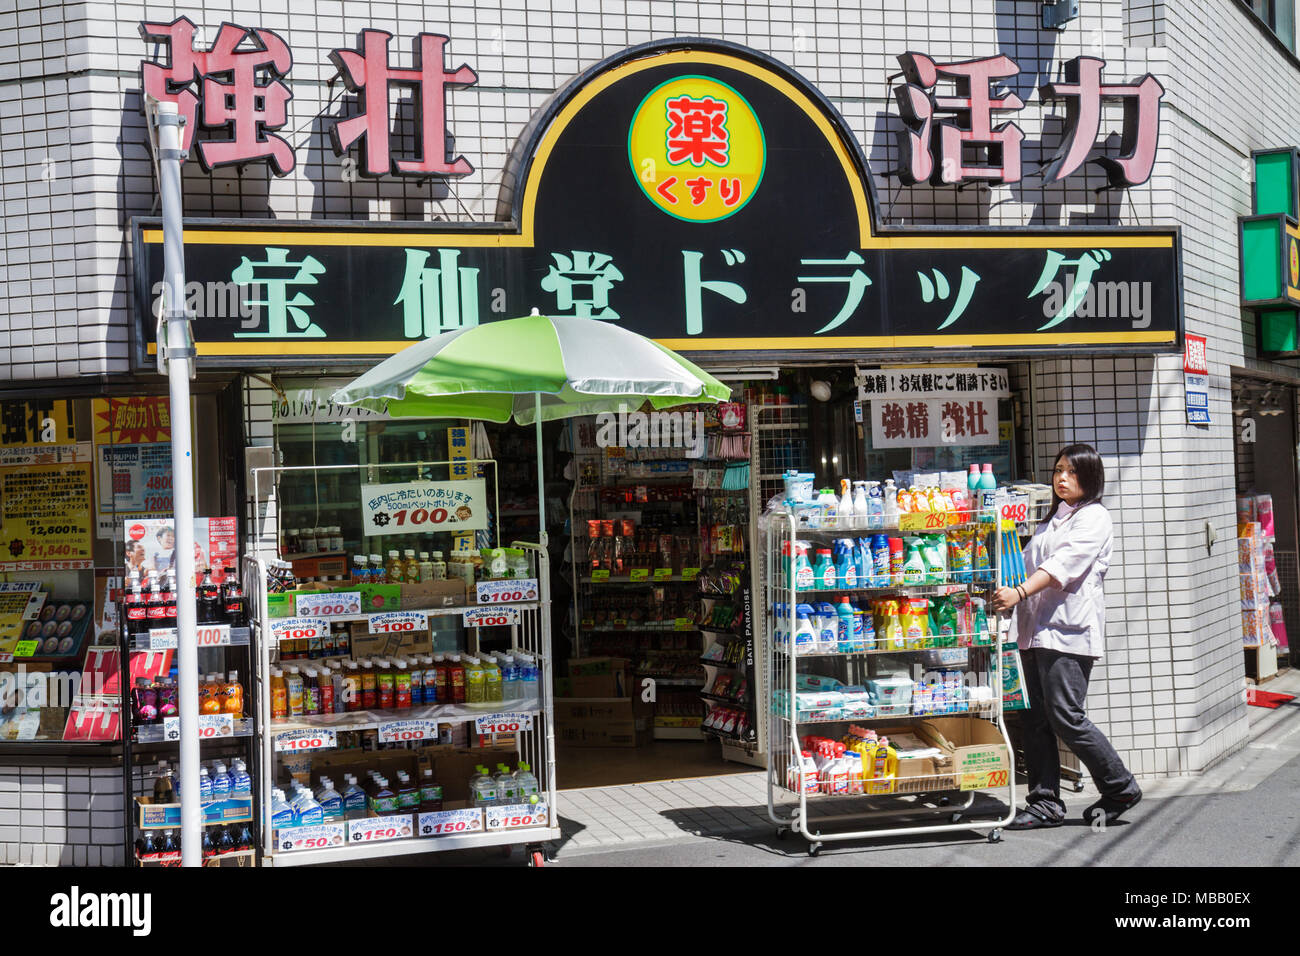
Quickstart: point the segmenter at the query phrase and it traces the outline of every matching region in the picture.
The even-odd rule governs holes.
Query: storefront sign
[[[1208,359],[1206,337],[1188,334],[1185,336],[1184,359],[1185,400],[1187,423],[1192,424],[1210,424],[1208,405]]]
[[[478,627],[512,625],[519,623],[519,610],[513,607],[503,606],[487,606],[463,611],[463,627]]]
[[[973,397],[964,399],[875,399],[871,400],[872,448],[930,446],[944,444],[967,446],[987,446],[999,444],[997,400],[983,397]]]
[[[907,400],[916,399],[964,399],[977,396],[992,398],[1009,397],[1011,393],[1007,369],[973,367],[939,367],[857,370],[858,398],[862,401],[873,401],[877,399]]]
[[[439,531],[468,531],[486,529],[488,520],[487,498],[485,482],[479,478],[452,482],[421,482],[363,485],[361,491],[361,505],[364,535],[430,534]]]
[[[477,599],[479,604],[493,604],[509,602],[513,603],[537,600],[539,594],[538,579],[506,579],[481,581],[477,583]]]
[[[1015,93],[995,97],[993,89],[1021,72],[1019,66],[1006,55],[941,64],[923,53],[909,52],[898,56],[904,81],[893,89],[907,131],[901,141],[903,160],[896,174],[907,186],[928,180],[935,185],[952,185],[974,181],[1012,183],[1021,181],[1021,128],[1009,119],[1026,105]],[[1080,55],[1063,64],[1064,81],[1043,85],[1043,100],[1062,100],[1067,104],[1062,146],[1043,172],[1044,183],[1056,183],[1080,170],[1093,151],[1099,135],[1104,101],[1124,103],[1121,157],[1099,159],[1112,187],[1138,186],[1150,177],[1156,154],[1162,85],[1151,73],[1130,84],[1102,83],[1105,60]]]
[[[368,621],[369,633],[385,633],[423,632],[429,629],[428,614],[418,611],[397,611],[368,615]]]
[[[325,423],[355,421],[378,421],[392,419],[388,414],[357,407],[341,406],[331,401],[330,397],[336,389],[347,383],[345,379],[312,382],[310,386],[291,388],[278,395],[272,407],[272,424]]]
[[[80,569],[92,568],[92,470],[89,462],[0,468],[0,571],[31,570],[52,570],[60,567]]]
[[[96,399],[91,403],[97,488],[97,537],[112,539],[123,521],[164,517],[173,514],[171,444],[169,400],[166,396],[132,396],[121,398]]]
[[[9,448],[27,446],[69,444],[75,441],[74,425],[69,401],[56,399],[6,399],[0,402],[0,447]]]
[[[214,317],[195,322],[199,365],[318,365],[324,357],[372,361],[432,335],[540,311],[612,322],[688,353],[855,355],[878,349],[923,355],[935,349],[1170,352],[1182,344],[1176,230],[1110,228],[969,230],[883,226],[876,221],[872,179],[843,118],[801,76],[767,58],[720,40],[654,44],[617,54],[559,92],[515,149],[520,165],[499,202],[512,213],[508,222],[462,224],[437,232],[391,223],[187,222],[186,271],[197,282],[238,283],[242,299],[258,304],[256,320]],[[162,277],[162,231],[156,220],[135,222],[138,369],[154,361],[149,291]]]

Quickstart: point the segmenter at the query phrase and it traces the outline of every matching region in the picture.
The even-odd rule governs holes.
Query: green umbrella
[[[723,401],[731,389],[670,349],[610,322],[572,317],[533,316],[497,321],[435,336],[400,351],[333,394],[332,400],[341,405],[361,407],[399,417],[464,418],[535,425],[537,430],[539,510],[545,509],[541,468],[541,422],[564,418],[633,409],[648,401],[655,410],[691,403]],[[543,514],[542,543],[546,540]]]

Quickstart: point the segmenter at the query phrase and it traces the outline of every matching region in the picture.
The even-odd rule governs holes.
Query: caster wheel
[[[775,832],[777,839],[784,841],[788,836],[790,832],[789,828],[785,827],[778,827]]]
[[[938,801],[939,806],[948,806],[950,803],[950,798],[947,796],[941,796]]]
[[[532,852],[529,859],[529,868],[540,868],[544,866],[545,862],[545,857],[542,851],[538,850]]]
[[[988,835],[988,843],[1000,843],[1002,840],[1002,833],[1001,829],[993,829]]]
[[[810,857],[815,857],[819,855],[822,844],[818,843],[812,843],[807,850]]]
[[[1085,785],[1081,780],[1073,785],[1073,792],[1078,793],[1082,793],[1085,789]]]
[[[963,814],[959,812],[954,812],[956,813],[951,814],[950,819],[951,823],[955,824],[959,822],[962,818]]]

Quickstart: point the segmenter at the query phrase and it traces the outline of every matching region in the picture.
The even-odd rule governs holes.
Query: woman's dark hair
[[[1063,448],[1053,460],[1053,474],[1057,463],[1064,457],[1074,471],[1083,496],[1075,507],[1101,501],[1105,485],[1104,467],[1101,457],[1092,446],[1085,444],[1072,444]],[[1052,484],[1052,505],[1043,523],[1050,522],[1057,512],[1063,500],[1057,494],[1054,479]]]

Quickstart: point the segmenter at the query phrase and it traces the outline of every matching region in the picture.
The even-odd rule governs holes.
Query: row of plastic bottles
[[[214,761],[206,765],[201,765],[199,771],[200,802],[206,803],[225,800],[233,797],[248,796],[252,793],[251,777],[243,760],[238,758],[233,761],[230,770],[222,761]],[[170,780],[176,799],[180,798],[180,779],[178,775]]]
[[[498,764],[496,775],[491,774],[485,765],[476,766],[477,773],[470,780],[471,804],[476,807],[533,803],[539,799],[540,786],[528,763],[520,761],[517,770],[512,773],[506,764]]]

